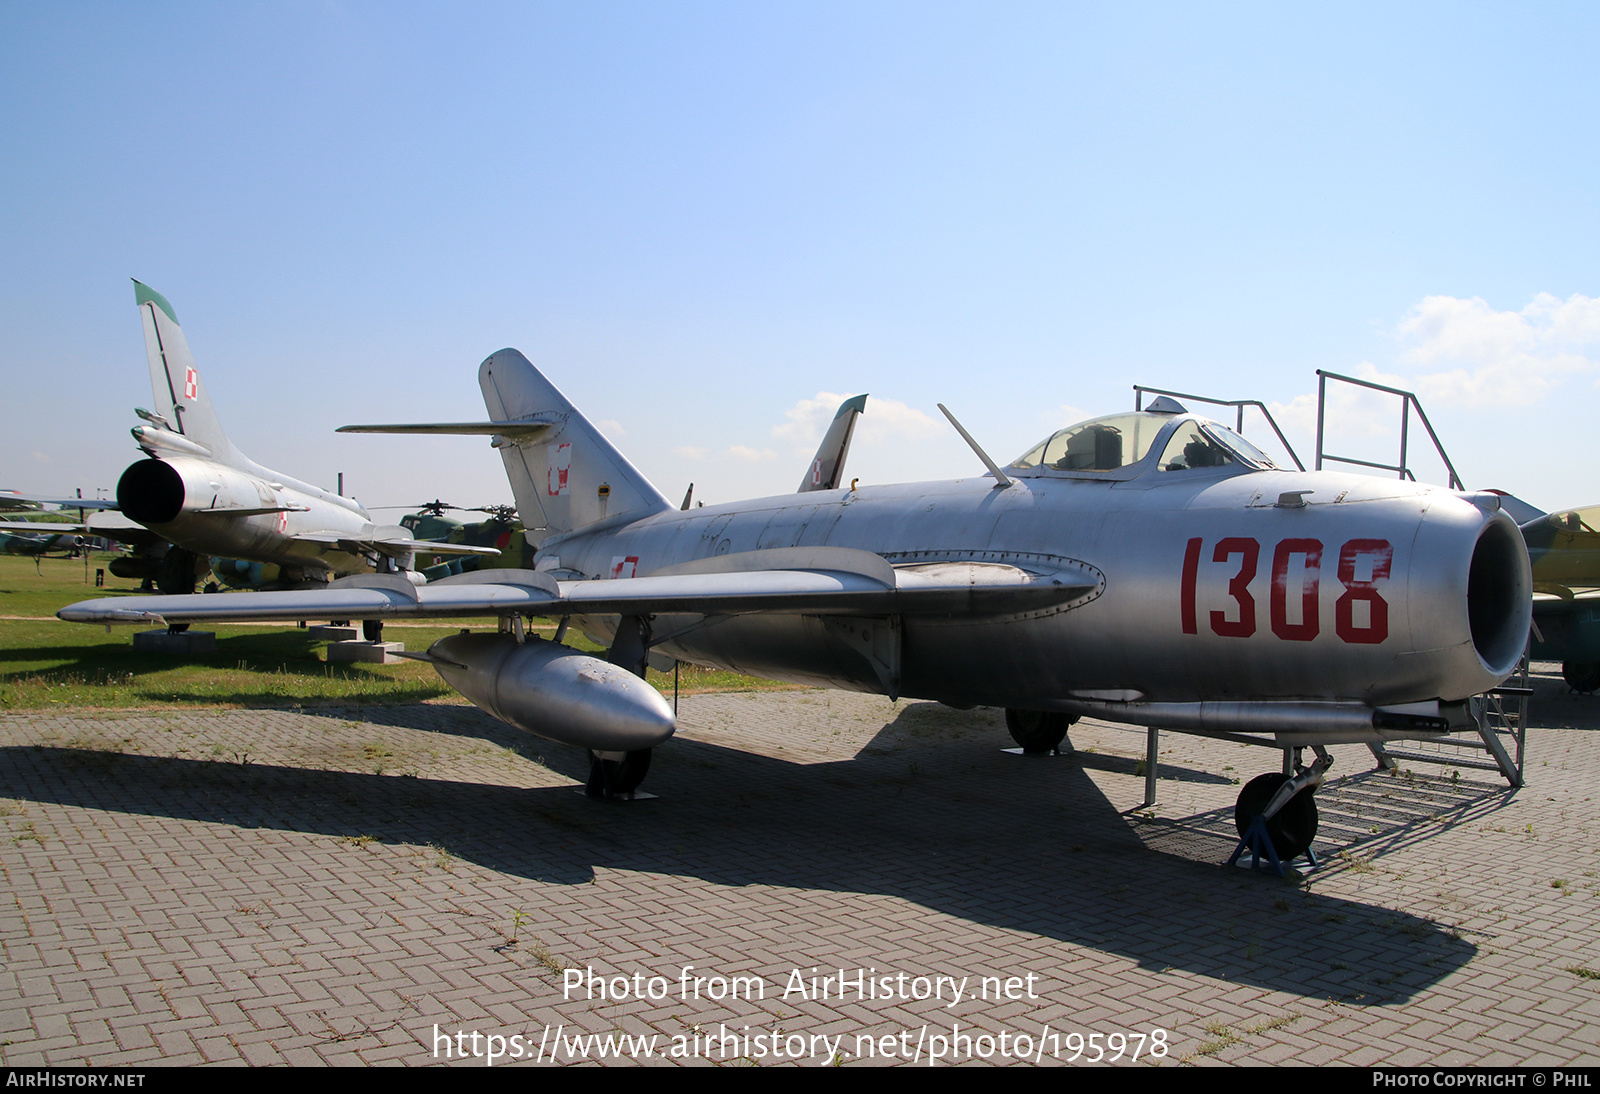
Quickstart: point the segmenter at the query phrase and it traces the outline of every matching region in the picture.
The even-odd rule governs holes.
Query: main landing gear
[[[590,772],[585,791],[589,798],[632,800],[649,769],[653,750],[647,748],[627,752],[590,750]],[[651,634],[649,619],[637,616],[621,618],[607,661],[624,667],[643,679],[646,675]]]
[[[1071,725],[1077,721],[1077,716],[1059,712],[1026,710],[1006,708],[1006,724],[1011,736],[1026,754],[1051,754],[1057,752]]]
[[[1563,678],[1570,688],[1577,692],[1587,694],[1600,690],[1600,662],[1564,661],[1562,667]]]
[[[595,798],[631,800],[648,772],[653,750],[648,748],[626,752],[606,752],[590,750],[590,772],[585,792],[588,797]]]
[[[1318,828],[1318,817],[1314,796],[1332,762],[1332,756],[1321,746],[1313,746],[1318,759],[1307,768],[1298,765],[1299,748],[1293,750],[1295,773],[1271,772],[1251,780],[1240,792],[1235,809],[1235,824],[1241,840],[1228,864],[1233,866],[1247,849],[1252,853],[1252,866],[1258,866],[1264,856],[1276,873],[1284,874],[1284,864],[1305,855],[1314,869],[1317,861],[1310,849]]]

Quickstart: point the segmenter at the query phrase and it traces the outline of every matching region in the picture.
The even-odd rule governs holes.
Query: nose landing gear
[[[1332,765],[1332,756],[1321,746],[1313,746],[1318,759],[1313,764],[1293,775],[1277,772],[1268,773],[1251,780],[1242,790],[1236,802],[1235,823],[1241,839],[1228,864],[1233,866],[1247,849],[1252,853],[1252,866],[1257,869],[1264,856],[1273,870],[1281,876],[1285,873],[1285,864],[1305,855],[1314,869],[1317,861],[1310,848],[1319,826],[1314,791],[1323,784],[1326,770]]]

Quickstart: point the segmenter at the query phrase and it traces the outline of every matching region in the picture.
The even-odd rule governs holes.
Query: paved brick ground
[[[1321,871],[1284,880],[1227,869],[1235,782],[1276,766],[1264,749],[1165,736],[1160,805],[1140,815],[1142,732],[1090,724],[1074,729],[1075,755],[1044,760],[1009,755],[998,714],[822,691],[686,697],[681,736],[657,754],[648,802],[596,804],[574,792],[585,768],[576,751],[527,739],[469,708],[439,705],[341,710],[70,712],[0,716],[0,1057],[5,1064],[427,1063],[447,1055],[433,1034],[513,1038],[545,1060],[597,1054],[588,1034],[656,1037],[656,1052],[698,1051],[688,1062],[776,1063],[768,1043],[696,1040],[708,1035],[766,1036],[822,1065],[835,1045],[855,1067],[868,1035],[926,1061],[935,1034],[980,1034],[974,1053],[1025,1033],[1046,1062],[1062,1034],[1166,1034],[1163,1063],[1600,1063],[1600,880],[1595,798],[1600,795],[1600,699],[1569,696],[1548,676],[1539,681],[1527,788],[1514,794],[1489,775],[1418,766],[1412,776],[1375,774],[1363,748],[1336,749],[1343,779],[1322,793]],[[924,999],[783,996],[792,971],[837,976],[969,977],[962,1000]],[[667,999],[563,997],[563,969],[588,967],[605,976],[663,976]],[[709,998],[731,976],[760,977],[765,998]],[[984,977],[1014,978],[1015,998],[974,998]],[[699,998],[682,998],[682,969],[706,979]]]

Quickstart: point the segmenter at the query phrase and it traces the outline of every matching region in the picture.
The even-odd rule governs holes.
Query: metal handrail
[[[1407,452],[1410,408],[1414,407],[1438,455],[1447,469],[1450,489],[1465,490],[1462,482],[1415,394],[1409,391],[1318,369],[1316,374],[1319,378],[1315,469],[1321,470],[1325,460],[1397,472],[1399,478],[1417,481],[1407,464]],[[1399,465],[1389,465],[1328,454],[1324,448],[1326,385],[1330,379],[1401,397],[1402,401]]]
[[[1244,411],[1246,407],[1255,407],[1260,411],[1298,470],[1305,471],[1304,465],[1265,405],[1260,400],[1225,400],[1135,384],[1133,388],[1136,394],[1136,412],[1143,409],[1143,398],[1145,394],[1163,395],[1182,400],[1236,408],[1236,431],[1243,436]]]

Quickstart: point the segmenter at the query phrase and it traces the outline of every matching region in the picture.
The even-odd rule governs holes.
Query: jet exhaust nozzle
[[[532,637],[520,644],[509,634],[452,635],[435,642],[428,651],[440,676],[477,706],[508,724],[548,739],[600,751],[632,751],[660,745],[675,732],[675,718],[670,704],[655,688],[622,667],[559,644]]]
[[[163,460],[151,458],[136,462],[128,467],[120,478],[117,488],[117,499],[120,508],[129,518],[147,526],[172,523],[182,513],[189,490],[181,471]]]

